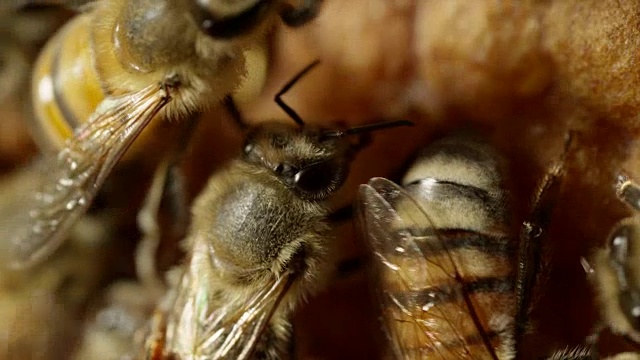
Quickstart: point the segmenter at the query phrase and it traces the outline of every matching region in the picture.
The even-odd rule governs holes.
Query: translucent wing
[[[230,299],[221,300],[211,286],[211,280],[206,274],[207,270],[197,266],[197,259],[190,262],[191,270],[183,275],[171,318],[167,327],[167,341],[168,350],[164,354],[176,355],[180,358],[233,359],[253,359],[255,349],[266,327],[281,301],[288,291],[294,279],[290,274],[277,278],[272,278],[259,287],[253,288],[243,294],[236,294]]]
[[[401,187],[386,179],[373,177],[367,185],[361,185],[359,192],[358,214],[362,229],[372,248],[377,272],[377,286],[383,313],[383,326],[389,340],[393,356],[398,359],[436,358],[441,359],[488,358],[496,359],[495,353],[488,341],[476,315],[476,311],[465,290],[460,267],[452,257],[447,245],[439,235],[425,209],[417,203]]]
[[[114,166],[148,123],[170,100],[166,86],[162,85],[153,85],[133,94],[104,100],[90,119],[66,142],[65,147],[50,163],[50,168],[44,173],[38,188],[27,205],[28,210],[15,231],[11,231],[10,266],[16,268],[26,267],[36,263],[56,249],[62,242],[68,229],[80,216],[84,214]]]

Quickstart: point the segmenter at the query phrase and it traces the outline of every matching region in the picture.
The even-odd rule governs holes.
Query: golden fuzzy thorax
[[[275,24],[276,16],[272,15],[247,35],[227,40],[213,39],[201,31],[187,10],[188,2],[181,0],[146,0],[128,2],[124,0],[108,0],[99,3],[95,11],[92,37],[95,65],[103,80],[103,88],[108,96],[136,92],[153,83],[164,83],[168,77],[175,77],[179,83],[171,92],[172,100],[162,114],[169,119],[178,118],[204,109],[236,89],[246,71],[244,53],[249,47],[262,43],[269,28]],[[161,14],[147,21],[150,25],[138,29],[138,18],[144,18],[148,15],[139,7],[153,7]]]
[[[261,298],[265,290],[277,284],[278,290],[264,301],[273,301],[282,293],[278,306],[268,321],[266,330],[260,335],[255,352],[269,359],[280,359],[286,355],[290,334],[290,313],[306,295],[318,288],[323,274],[327,273],[324,261],[328,227],[322,220],[327,211],[324,207],[299,199],[281,184],[276,181],[268,170],[246,164],[243,160],[235,160],[225,169],[212,177],[208,185],[196,200],[193,209],[193,220],[189,235],[184,244],[191,255],[180,282],[177,297],[170,314],[167,331],[168,352],[182,355],[212,356],[218,346],[200,347],[215,330],[226,336],[230,330],[228,326],[210,329],[210,334],[203,330],[211,318],[223,317],[222,323],[235,323],[241,315],[257,309],[252,301]],[[196,303],[193,299],[207,299]]]

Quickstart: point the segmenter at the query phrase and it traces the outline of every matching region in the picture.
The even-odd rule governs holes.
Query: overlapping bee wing
[[[192,356],[188,358],[225,359],[250,359],[268,324],[283,298],[287,293],[294,279],[290,273],[263,283],[262,287],[252,289],[245,298],[241,296],[227,301],[223,301],[221,306],[214,306],[221,301],[211,301],[217,294],[212,294],[211,289],[207,282],[212,280],[206,274],[206,269],[198,269],[191,264],[193,271],[186,271],[182,277],[176,300],[173,307],[173,318],[167,326],[167,342],[170,353],[180,359]]]
[[[482,337],[484,333],[478,321],[476,312],[464,289],[461,270],[452,257],[425,209],[398,185],[384,178],[372,178],[367,185],[362,185],[359,193],[358,216],[374,254],[378,280],[378,291],[383,311],[384,329],[390,342],[391,351],[396,359],[436,358],[449,359],[478,358],[496,358],[495,353],[488,343],[476,338],[470,338],[468,334],[476,334]],[[452,299],[466,299],[463,301],[452,301]]]
[[[30,200],[26,203],[24,212],[20,218],[6,234],[10,239],[9,258],[11,267],[22,268],[35,264],[55,250],[62,242],[68,229],[80,216],[84,214],[114,166],[148,123],[170,100],[166,86],[157,84],[147,87],[139,92],[116,98],[105,99],[90,119],[78,129],[72,138],[68,139],[63,150],[50,162]]]

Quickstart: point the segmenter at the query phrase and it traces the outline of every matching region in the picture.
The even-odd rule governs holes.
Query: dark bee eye
[[[320,200],[325,198],[332,194],[336,189],[342,185],[346,177],[346,167],[334,161],[323,161],[304,168],[296,173],[293,180],[296,188],[302,197],[316,200]]]
[[[314,19],[318,14],[320,9],[320,5],[323,0],[305,0],[300,8],[296,8],[290,5],[284,5],[280,15],[282,19],[285,24],[291,27],[298,27],[303,25]]]
[[[194,0],[191,13],[200,28],[212,38],[227,39],[243,35],[249,32],[261,22],[263,17],[267,14],[270,6],[274,0],[258,0],[251,6],[240,13],[226,16],[216,16],[207,5],[207,1],[201,0]]]

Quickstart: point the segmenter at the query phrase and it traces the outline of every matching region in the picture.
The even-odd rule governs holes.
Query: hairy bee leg
[[[336,279],[344,279],[353,275],[363,269],[366,260],[361,256],[354,257],[339,261],[336,266]],[[330,213],[327,218],[330,224],[340,224],[353,220],[354,210],[353,205],[349,204],[338,209]]]
[[[150,328],[150,333],[145,342],[145,360],[160,360],[164,359],[163,355],[164,355],[165,336],[166,324],[166,317],[161,311],[156,311],[153,315]]]
[[[136,272],[140,281],[150,289],[160,291],[165,287],[157,271],[156,257],[161,238],[159,222],[157,217],[161,207],[163,198],[168,198],[171,202],[173,216],[176,220],[172,227],[173,232],[185,231],[188,220],[188,207],[185,186],[180,176],[178,165],[181,161],[191,137],[199,120],[199,115],[187,121],[182,125],[180,140],[175,148],[167,156],[156,170],[150,187],[141,209],[138,214],[137,222],[143,236],[136,250],[135,259]]]
[[[543,236],[544,229],[548,229],[556,200],[561,190],[561,179],[564,173],[566,158],[574,136],[573,132],[569,132],[565,140],[563,151],[559,159],[549,169],[537,187],[532,200],[528,220],[523,222],[520,233],[520,243],[518,257],[518,264],[516,284],[516,289],[518,302],[517,306],[515,339],[516,349],[516,354],[520,354],[522,349],[518,348],[522,342],[521,340],[526,330],[528,316],[530,309],[532,292],[537,280],[540,267]]]
[[[352,220],[354,211],[353,206],[349,204],[338,209],[330,213],[327,218],[330,224],[334,224],[346,222]]]
[[[566,348],[563,350],[555,351],[552,355],[539,358],[541,360],[593,360],[595,359],[589,349],[584,347],[579,346],[574,348]]]
[[[600,359],[599,352],[599,341],[600,335],[606,326],[602,322],[598,322],[594,328],[591,334],[587,336],[585,340],[585,344],[589,350],[590,355],[590,359],[595,360]]]
[[[337,265],[336,274],[337,279],[345,279],[351,277],[359,272],[365,268],[366,260],[361,256],[357,256],[340,261]]]
[[[305,0],[302,6],[298,7],[292,6],[294,5],[286,4],[280,14],[282,20],[287,26],[292,27],[298,27],[304,25],[310,21],[317,17],[321,7],[322,0]]]
[[[142,284],[151,289],[162,291],[161,290],[164,286],[157,271],[155,258],[160,242],[160,228],[157,217],[171,165],[169,160],[165,160],[157,169],[154,175],[153,181],[145,199],[144,204],[138,214],[137,222],[139,228],[143,235],[141,240],[136,249],[135,264],[137,275]]]
[[[297,112],[283,101],[281,97],[296,84],[299,80],[320,63],[320,60],[315,60],[304,68],[298,73],[282,87],[280,91],[275,95],[274,100],[283,111],[295,122],[300,126],[304,126],[304,122]]]
[[[585,341],[587,346],[590,350],[591,358],[590,356],[589,360],[597,360],[602,359],[599,354],[599,342],[600,336],[602,332],[606,327],[605,323],[599,322],[595,327],[592,333],[587,337]],[[638,348],[638,343],[633,339],[627,335],[619,336],[633,347]],[[619,354],[605,358],[607,359],[618,359]]]
[[[640,185],[636,184],[634,181],[630,180],[628,176],[624,175],[619,175],[618,180],[616,186],[616,194],[621,201],[625,203],[631,207],[635,210],[640,211]]]
[[[234,122],[242,131],[246,130],[249,126],[245,121],[232,95],[228,93],[223,99],[223,105],[226,109]]]

